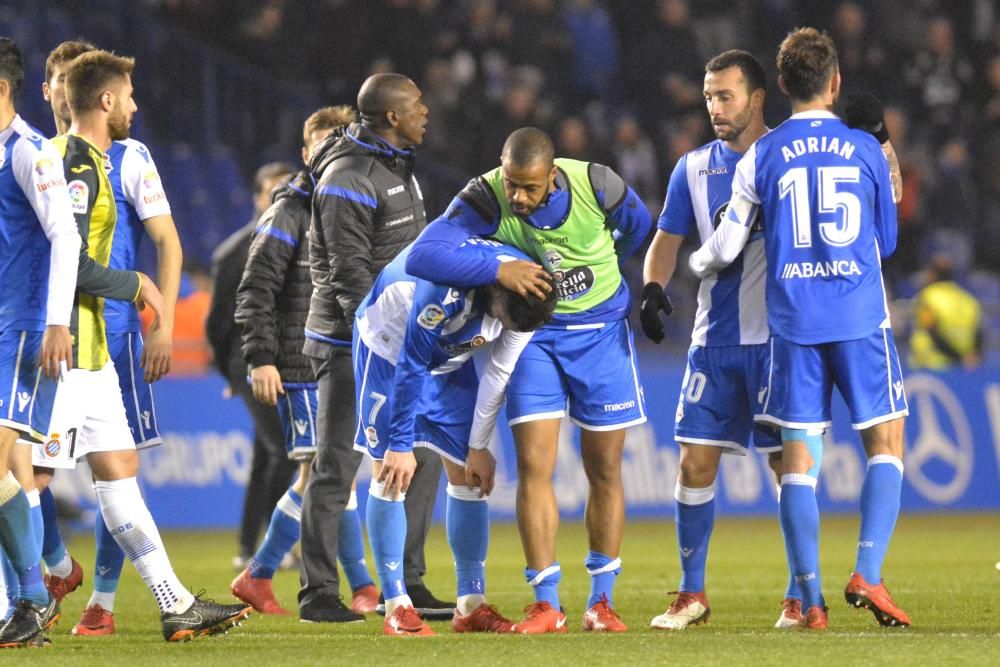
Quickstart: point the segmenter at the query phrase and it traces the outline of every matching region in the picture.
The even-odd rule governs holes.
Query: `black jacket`
[[[303,170],[288,184],[273,191],[271,205],[258,222],[249,249],[249,255],[235,298],[235,321],[242,329],[242,356],[251,368],[266,365],[276,365],[283,383],[315,383],[315,377],[308,359],[303,353],[304,330],[312,288],[309,266],[309,246],[308,233],[311,215],[311,199],[314,188],[310,174]]]
[[[312,220],[310,230],[310,260],[313,289],[306,327],[306,354],[321,358],[329,355],[329,342],[350,344],[356,308],[372,286],[377,275],[406,245],[413,241],[427,223],[421,192],[413,175],[414,152],[393,148],[365,126],[355,123],[342,136],[329,138],[316,148],[310,169],[317,183],[312,202]]]
[[[247,260],[251,236],[257,221],[252,221],[232,234],[217,247],[212,256],[212,275],[213,285],[210,309],[206,321],[206,335],[213,352],[213,363],[222,375],[232,384],[246,383],[246,368],[240,353],[240,333],[234,318],[236,292]]]

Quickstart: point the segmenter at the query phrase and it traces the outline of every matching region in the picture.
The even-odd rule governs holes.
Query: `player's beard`
[[[736,114],[728,124],[728,130],[721,132],[716,131],[717,138],[723,141],[735,141],[750,124],[753,111],[749,102],[741,112]]]
[[[108,129],[111,140],[123,140],[128,138],[131,120],[126,113],[111,113],[108,118]]]

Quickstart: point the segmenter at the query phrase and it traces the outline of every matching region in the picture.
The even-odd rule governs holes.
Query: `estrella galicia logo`
[[[556,281],[557,295],[560,300],[573,300],[589,292],[595,283],[595,276],[593,270],[588,266],[581,266],[555,272],[554,277]]]
[[[975,461],[971,427],[963,406],[953,392],[941,379],[928,374],[918,373],[907,377],[907,393],[912,415],[907,424],[906,480],[926,499],[936,504],[945,505],[960,499],[968,489]]]

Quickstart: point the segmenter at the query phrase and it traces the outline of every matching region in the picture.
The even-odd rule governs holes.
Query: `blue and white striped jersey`
[[[162,215],[170,215],[171,211],[155,164],[146,146],[131,138],[114,142],[107,153],[110,167],[108,174],[117,208],[117,218],[109,263],[109,269],[135,270],[139,245],[145,230],[143,221]],[[104,313],[108,333],[138,332],[140,328],[137,309],[133,303],[108,299],[105,303]]]
[[[767,262],[766,297],[771,333],[803,345],[859,339],[890,325],[880,261],[895,250],[897,230],[896,213],[887,161],[875,137],[864,131],[850,128],[829,111],[808,111],[796,114],[756,142],[738,164],[733,184],[733,195],[723,222],[709,241],[690,258],[691,267],[700,275],[722,268],[735,258],[751,234],[750,228],[759,213],[763,218]]]
[[[0,330],[12,329],[42,331],[47,324],[69,325],[75,292],[80,238],[72,209],[60,154],[41,134],[16,115],[10,125],[0,133]]]
[[[698,294],[698,307],[692,334],[692,345],[709,347],[766,343],[769,335],[765,302],[765,264],[763,234],[756,230],[738,257],[726,269],[703,277]],[[722,140],[716,140],[684,155],[677,163],[670,178],[664,207],[658,221],[658,229],[674,234],[685,235],[695,226],[702,244],[710,238],[724,216],[732,193],[732,184],[736,166],[743,155],[728,148]]]

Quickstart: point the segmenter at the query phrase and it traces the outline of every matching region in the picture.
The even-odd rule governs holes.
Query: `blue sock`
[[[0,548],[0,567],[2,567],[5,586],[5,595],[8,605],[8,616],[13,610],[19,596],[18,576],[5,552]]]
[[[881,568],[894,528],[899,513],[902,478],[902,463],[898,458],[887,455],[879,455],[869,459],[867,471],[862,487],[860,500],[861,514],[861,521],[857,552],[856,570],[871,584],[878,584],[881,580]]]
[[[14,478],[9,472],[7,478],[0,480],[0,493],[8,499],[0,506],[0,544],[7,554],[16,573],[20,590],[18,599],[27,599],[38,604],[48,604],[49,596],[43,582],[41,567],[41,540],[36,538],[28,498]]]
[[[791,571],[791,553],[786,539],[785,543],[786,559],[789,569],[789,576],[785,596],[786,599],[795,599],[801,602],[802,596],[802,592]],[[778,489],[779,508],[780,506],[780,501],[781,487],[779,482]]]
[[[537,570],[525,568],[525,578],[533,588],[536,602],[549,602],[557,610],[561,609],[558,590],[558,584],[561,578],[561,569],[559,563],[555,562],[542,570]]]
[[[616,577],[621,573],[621,558],[611,558],[605,554],[590,550],[584,564],[591,578],[591,588],[587,603],[588,609],[605,598],[609,606],[613,606],[613,589]]]
[[[43,522],[43,535],[42,556],[46,564],[50,566],[58,564],[64,559],[66,552],[57,521],[57,508],[54,496],[47,486],[40,494],[40,504]]]
[[[454,557],[457,581],[457,593],[459,597],[467,595],[485,595],[485,562],[487,555],[489,539],[489,526],[488,505],[485,498],[479,498],[479,488],[471,490],[463,486],[455,487],[448,483],[447,490],[446,513],[446,527],[448,542]]]
[[[108,529],[103,515],[98,505],[98,511],[95,523],[95,538],[96,546],[94,580],[94,590],[103,593],[116,593],[125,557],[124,552]]]
[[[278,501],[273,512],[267,532],[264,539],[248,566],[251,577],[268,579],[272,578],[282,560],[299,539],[301,530],[301,511],[302,499],[300,495],[290,488]]]
[[[369,573],[365,559],[364,539],[357,507],[356,496],[352,490],[351,498],[341,516],[340,529],[338,540],[338,559],[344,570],[352,591],[356,590],[369,585],[373,585],[373,581]]]
[[[675,492],[675,519],[682,573],[679,591],[696,593],[705,591],[705,572],[709,543],[714,526],[715,510],[715,485],[703,488],[691,488],[682,486],[678,480]]]
[[[826,606],[821,591],[818,552],[819,524],[819,515],[814,486],[816,481],[812,476],[797,474],[787,474],[782,476],[782,487],[780,501],[780,519],[791,571],[802,592],[802,606],[804,611],[813,606]]]
[[[402,499],[388,500],[384,498],[382,484],[372,481],[370,488],[366,514],[368,534],[384,598],[388,600],[407,594],[404,579],[403,558],[407,528],[405,509]]]
[[[40,504],[40,494],[37,489],[26,493],[29,503],[31,523],[33,536],[37,543],[37,547],[40,559],[43,548],[44,536],[44,521]]]

